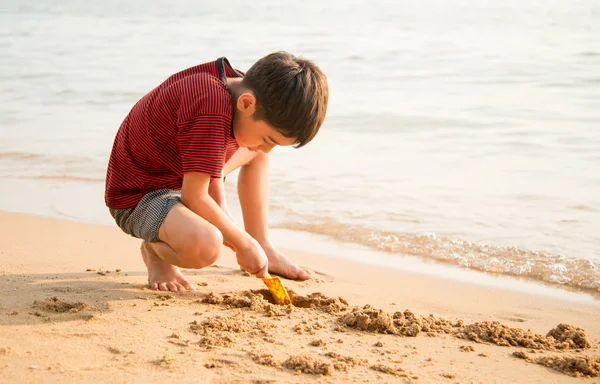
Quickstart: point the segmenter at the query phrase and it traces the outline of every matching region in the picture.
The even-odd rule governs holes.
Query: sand
[[[328,255],[285,250],[301,264],[316,269],[316,278],[308,282],[283,281],[291,293],[293,305],[276,306],[260,280],[238,271],[233,254],[225,248],[217,265],[201,270],[188,270],[184,272],[197,287],[197,292],[171,293],[152,291],[145,287],[146,276],[137,240],[125,236],[117,228],[0,212],[0,290],[0,382],[112,382],[295,383],[315,381],[330,383],[352,382],[447,383],[600,383],[600,306],[599,302],[485,287],[454,280],[345,262]]]

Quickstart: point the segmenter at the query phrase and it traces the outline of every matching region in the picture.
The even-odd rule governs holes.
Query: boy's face
[[[252,151],[270,152],[276,146],[290,146],[295,144],[296,138],[287,138],[273,127],[264,121],[260,120],[256,120],[253,116],[256,109],[256,100],[252,93],[244,93],[238,98],[233,120],[233,127],[235,139],[240,147],[245,147]]]

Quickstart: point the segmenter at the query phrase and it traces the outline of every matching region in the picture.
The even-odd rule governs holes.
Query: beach
[[[262,281],[239,270],[233,254],[225,248],[217,264],[202,270],[184,270],[198,291],[177,293],[153,291],[146,288],[146,271],[139,254],[139,241],[125,235],[114,227],[4,212],[0,214],[0,288],[4,293],[0,302],[0,382],[196,382],[217,383],[318,382],[507,383],[600,383],[600,377],[585,380],[571,375],[599,375],[600,303],[593,300],[580,300],[487,287],[457,280],[355,263],[317,252],[286,250],[299,264],[315,269],[315,279],[306,282],[282,281],[294,294],[295,306],[275,306],[267,302]],[[568,362],[578,362],[578,370],[570,371]],[[496,337],[488,338],[489,330],[495,330]],[[552,329],[554,337],[546,336]]]
[[[225,56],[235,68],[246,72],[257,59],[280,49],[315,61],[327,74],[331,95],[325,123],[314,141],[302,149],[278,148],[271,152],[269,220],[271,227],[307,232],[402,257],[406,255],[480,271],[526,278],[578,290],[600,293],[600,178],[594,170],[600,163],[599,13],[597,1],[528,3],[518,1],[464,0],[407,2],[400,7],[388,0],[353,4],[351,13],[343,3],[308,0],[301,3],[260,4],[248,10],[245,2],[233,0],[231,16],[217,5],[182,0],[175,6],[163,2],[91,0],[84,4],[71,0],[41,0],[30,4],[9,0],[0,20],[7,33],[0,33],[4,59],[0,63],[0,210],[104,224],[114,223],[104,204],[104,183],[108,160],[117,129],[137,101],[175,72]],[[235,175],[228,177],[226,188],[231,210],[237,218]]]
[[[285,383],[307,382],[492,383],[600,383],[600,171],[600,87],[600,10],[598,0],[532,2],[487,0],[332,2],[319,1],[252,3],[235,0],[226,4],[191,1],[39,0],[35,2],[8,0],[0,16],[0,287],[0,383],[104,382]],[[280,49],[315,61],[326,73],[331,94],[326,119],[315,140],[301,149],[277,148],[270,153],[269,226],[273,243],[301,265],[315,270],[315,278],[307,282],[283,281],[292,294],[293,306],[273,306],[261,280],[240,272],[232,252],[224,247],[217,264],[201,270],[184,270],[198,290],[180,293],[150,291],[146,286],[146,270],[139,251],[140,241],[121,233],[105,206],[104,194],[108,160],[117,130],[133,106],[147,93],[175,72],[225,56],[236,69],[246,72],[260,57]],[[239,224],[244,222],[237,194],[237,173],[231,173],[224,184],[229,208]]]

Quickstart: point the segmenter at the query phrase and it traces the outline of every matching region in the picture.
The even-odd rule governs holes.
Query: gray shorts
[[[118,226],[126,233],[134,237],[142,239],[151,242],[155,242],[160,241],[159,236],[159,229],[170,210],[176,205],[181,202],[181,191],[177,190],[162,189],[147,193],[135,207],[124,209],[117,209],[109,208],[110,213],[115,220]]]

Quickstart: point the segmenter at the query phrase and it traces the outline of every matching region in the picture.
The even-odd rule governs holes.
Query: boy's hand
[[[268,259],[263,249],[256,240],[248,236],[248,241],[243,248],[237,249],[236,254],[237,261],[243,271],[244,270],[259,278],[264,277],[268,270]]]
[[[268,260],[264,251],[257,241],[233,222],[215,200],[208,192],[211,177],[207,174],[196,172],[189,172],[184,174],[182,187],[181,200],[184,205],[220,230],[223,235],[224,243],[228,244],[231,248],[236,250],[237,261],[241,268],[258,277],[264,277],[268,269]]]

